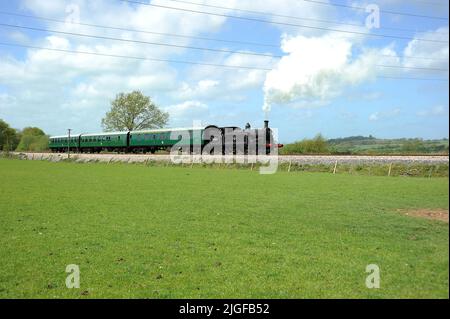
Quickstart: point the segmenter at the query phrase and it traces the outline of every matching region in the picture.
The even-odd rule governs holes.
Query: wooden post
[[[71,130],[73,129],[68,129],[68,151],[67,158],[70,159],[70,150],[71,134]]]
[[[290,172],[291,168],[292,160],[290,159],[289,163],[288,172]]]
[[[334,167],[333,174],[336,174],[337,165],[338,161],[336,159]]]
[[[253,169],[254,163],[251,163],[251,171],[253,171]]]
[[[391,176],[392,163],[390,163],[388,173],[388,177]]]

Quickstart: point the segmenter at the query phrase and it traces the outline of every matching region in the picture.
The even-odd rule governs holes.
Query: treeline
[[[320,133],[311,139],[305,139],[286,145],[280,150],[280,154],[286,155],[305,154],[325,154],[358,155],[397,155],[420,154],[436,154],[449,155],[449,143],[448,139],[434,140],[425,140],[417,138],[413,139],[379,139],[370,135],[369,137],[361,136],[355,136],[333,139],[325,139]]]
[[[7,123],[0,118],[0,151],[43,151],[48,149],[48,144],[49,138],[44,131],[36,127],[27,127],[22,130],[18,130],[13,128]]]

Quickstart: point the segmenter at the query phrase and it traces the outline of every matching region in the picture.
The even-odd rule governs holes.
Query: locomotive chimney
[[[267,129],[268,129],[269,125],[268,126],[269,122],[268,120],[264,120],[264,128]]]

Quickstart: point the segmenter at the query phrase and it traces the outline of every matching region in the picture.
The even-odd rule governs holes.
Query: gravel
[[[432,164],[449,164],[449,156],[378,156],[322,155],[295,155],[291,156],[278,156],[278,163],[314,164],[332,164],[336,162],[343,164],[367,164],[371,163],[376,164],[397,163],[410,164],[415,163]],[[79,162],[97,161],[100,162],[126,162],[131,163],[135,162],[158,161],[165,161],[167,162],[172,160],[170,155],[125,154],[71,154],[71,158]],[[15,152],[14,154],[23,159],[34,160],[47,160],[57,162],[67,158],[67,153],[23,153]],[[194,161],[199,162],[203,162],[207,160],[218,160],[223,159],[219,156],[207,156],[202,158],[195,157]],[[235,159],[242,162],[248,158],[241,156],[226,156],[225,159],[231,161]],[[184,160],[191,163],[192,157],[187,155],[176,157]],[[267,160],[268,156],[262,156],[262,160]],[[276,159],[276,157],[269,157],[272,159]],[[255,157],[252,158],[254,163]]]

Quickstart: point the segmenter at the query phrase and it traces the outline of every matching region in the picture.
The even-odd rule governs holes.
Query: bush
[[[404,153],[420,153],[426,151],[423,141],[422,141],[419,139],[413,139],[405,142],[402,146],[401,151]]]
[[[17,146],[19,142],[20,138],[20,134],[13,128],[10,127],[7,123],[0,119],[0,151],[9,151],[14,150]]]
[[[329,154],[330,150],[327,142],[321,134],[317,134],[313,139],[303,139],[302,141],[298,141],[291,144],[286,145],[281,149],[280,154],[284,155],[305,154]]]
[[[22,137],[19,144],[16,149],[18,151],[43,151],[48,149],[48,145],[49,139],[41,129],[34,127],[26,127],[22,132]]]

